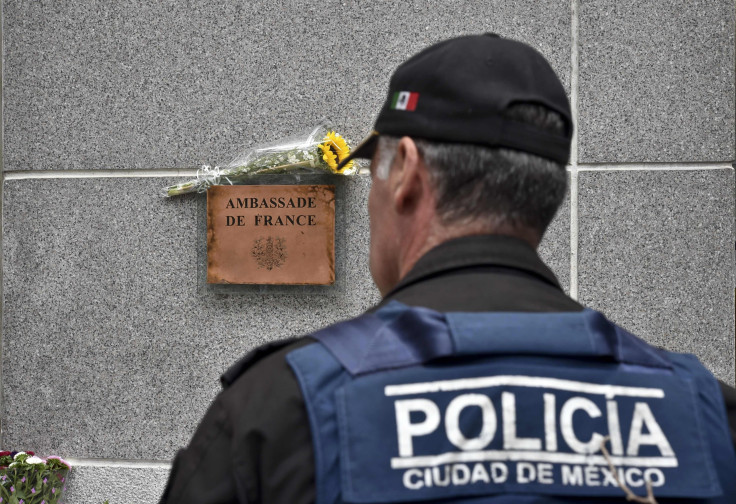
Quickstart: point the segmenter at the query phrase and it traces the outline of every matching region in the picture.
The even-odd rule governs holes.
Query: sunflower
[[[350,170],[353,166],[353,161],[349,162],[339,170],[337,168],[339,163],[345,159],[350,153],[350,149],[346,141],[338,134],[333,131],[329,131],[324,138],[323,143],[318,146],[322,153],[322,158],[328,166],[332,172],[342,174],[346,171]]]

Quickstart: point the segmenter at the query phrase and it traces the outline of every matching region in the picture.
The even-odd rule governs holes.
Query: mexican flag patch
[[[414,111],[417,105],[417,102],[419,97],[419,93],[415,92],[404,91],[394,92],[390,109],[395,110]]]

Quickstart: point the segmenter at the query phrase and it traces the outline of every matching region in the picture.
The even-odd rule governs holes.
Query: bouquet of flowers
[[[357,166],[352,160],[338,171],[338,165],[350,154],[350,149],[344,138],[321,123],[304,135],[264,147],[246,150],[226,165],[211,167],[207,165],[198,170],[196,179],[164,188],[164,195],[169,197],[194,192],[205,192],[211,185],[242,183],[252,176],[256,175],[297,171],[333,173],[343,175],[353,175],[357,170]]]
[[[65,480],[72,467],[69,463],[58,457],[52,456],[45,459],[35,456],[34,451],[20,452],[0,451],[0,504],[57,504],[60,499],[65,488]]]

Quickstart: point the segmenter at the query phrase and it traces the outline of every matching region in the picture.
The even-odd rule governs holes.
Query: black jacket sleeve
[[[736,450],[736,389],[726,384],[719,380],[719,383],[724,400],[732,441],[734,445],[734,449]]]
[[[189,446],[178,453],[174,461],[168,483],[161,500],[161,504],[205,502],[215,504],[246,502],[238,499],[234,479],[233,461],[229,455],[232,442],[232,429],[221,394],[212,404],[196,431]]]
[[[178,453],[160,504],[222,504],[226,503],[253,504],[264,502],[280,504],[312,504],[315,499],[314,476],[314,454],[306,409],[298,383],[285,358],[289,352],[312,341],[304,338],[288,346],[278,345],[269,353],[260,348],[258,358],[240,360],[222,379],[226,388],[217,397],[197,429],[188,447]]]

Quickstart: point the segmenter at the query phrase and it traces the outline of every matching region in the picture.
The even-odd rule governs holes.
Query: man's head
[[[488,233],[516,236],[536,246],[563,199],[566,186],[565,165],[568,159],[572,132],[571,114],[564,89],[549,65],[540,54],[524,44],[492,35],[482,35],[457,38],[439,43],[419,53],[400,66],[392,77],[387,100],[377,120],[374,133],[354,151],[355,157],[370,157],[373,183],[369,200],[371,220],[371,272],[383,295],[400,280],[423,254],[443,241],[464,235]]]

